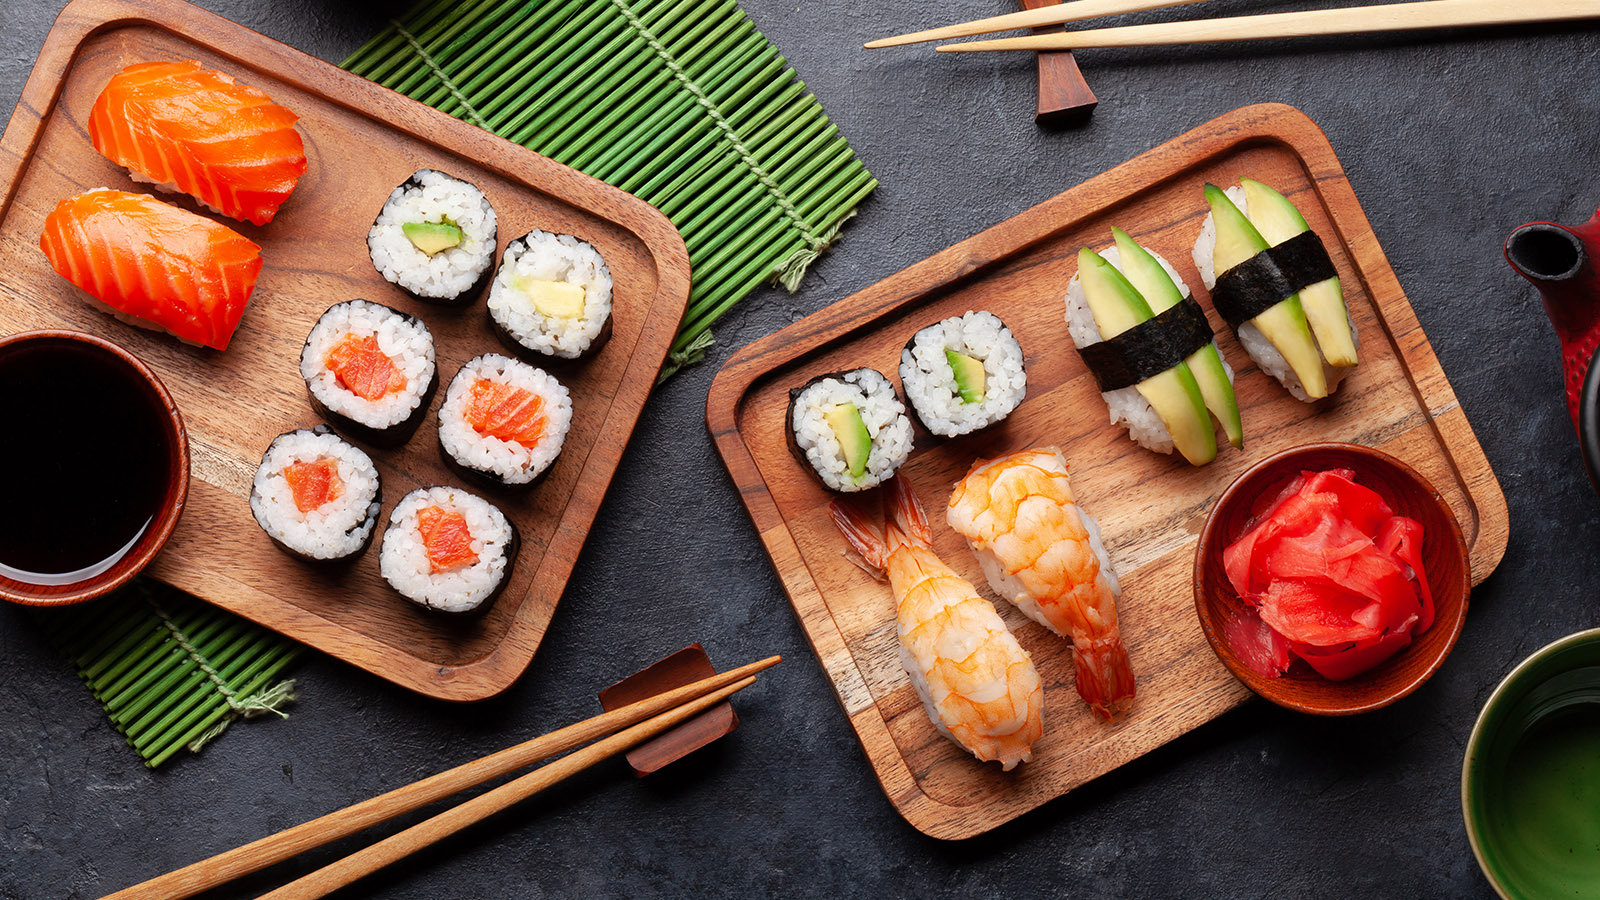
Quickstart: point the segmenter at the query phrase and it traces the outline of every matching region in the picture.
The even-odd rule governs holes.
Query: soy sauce
[[[67,584],[100,574],[132,551],[155,521],[167,488],[169,447],[164,411],[153,391],[122,362],[100,348],[70,340],[43,340],[9,348],[0,358],[0,483],[5,485],[6,502],[0,508],[0,575],[30,584]]]

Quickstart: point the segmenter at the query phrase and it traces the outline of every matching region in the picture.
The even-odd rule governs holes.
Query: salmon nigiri
[[[302,140],[294,125],[299,118],[255,88],[240,84],[227,74],[202,68],[196,60],[132,64],[112,78],[93,106],[87,128],[95,148],[112,161],[129,169],[135,179],[153,181],[158,189],[183,191],[223,215],[261,225],[270,222],[308,167]]]
[[[120,318],[134,317],[192,343],[225,350],[242,316],[262,265],[259,246],[221,224],[144,195],[99,188],[64,200],[47,216],[39,246],[57,272],[107,306]]]

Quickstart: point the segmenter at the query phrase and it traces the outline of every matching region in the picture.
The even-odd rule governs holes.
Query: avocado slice
[[[957,392],[963,403],[981,402],[985,396],[986,373],[983,362],[967,354],[948,349],[944,352],[953,371]]]
[[[1221,425],[1231,444],[1236,448],[1243,449],[1242,423],[1233,385],[1228,376],[1214,341],[1202,347],[1186,359],[1207,407]],[[1132,285],[1146,300],[1153,315],[1158,315],[1183,301],[1183,294],[1157,259],[1120,228],[1113,227],[1112,231],[1119,251],[1121,271]]]
[[[581,318],[584,314],[586,291],[583,286],[567,282],[523,277],[517,277],[514,285],[530,299],[536,311],[545,316],[555,318]]]
[[[836,404],[823,415],[841,446],[849,474],[855,479],[859,479],[865,472],[871,449],[871,437],[854,402]]]
[[[1139,383],[1136,388],[1162,419],[1180,453],[1193,465],[1205,465],[1215,458],[1217,449],[1212,424],[1202,394],[1187,364],[1181,363]],[[1124,275],[1093,250],[1084,247],[1079,253],[1079,272],[1088,304],[1103,338],[1108,339],[1152,317],[1150,306]]]
[[[1329,393],[1320,355],[1298,295],[1292,295],[1250,320],[1284,357],[1299,379],[1306,394],[1313,399],[1325,398]],[[1220,275],[1271,246],[1220,188],[1208,183],[1203,190],[1212,214],[1216,235],[1213,259],[1214,271]]]
[[[459,245],[463,239],[463,230],[458,226],[450,222],[428,223],[414,223],[408,222],[401,225],[403,233],[417,249],[430,256]]]
[[[1358,365],[1358,352],[1351,335],[1350,321],[1339,278],[1334,277],[1307,287],[1300,292],[1302,307],[1323,355],[1331,365],[1343,367]],[[1267,185],[1250,178],[1242,178],[1250,219],[1268,244],[1274,246],[1311,229],[1304,217],[1288,199]]]

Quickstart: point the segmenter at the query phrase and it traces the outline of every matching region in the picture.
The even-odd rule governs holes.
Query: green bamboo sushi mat
[[[65,608],[38,610],[35,618],[51,642],[68,658],[120,733],[151,769],[185,749],[196,751],[238,719],[270,713],[284,717],[281,707],[293,699],[293,682],[279,677],[303,650],[302,646],[158,582],[141,579],[104,599]]]
[[[702,358],[713,342],[710,325],[764,282],[779,281],[791,290],[877,183],[777,49],[756,28],[734,0],[436,0],[419,5],[344,61],[343,67],[638,196],[663,211],[680,231],[689,251],[693,281],[689,305],[662,377]]]

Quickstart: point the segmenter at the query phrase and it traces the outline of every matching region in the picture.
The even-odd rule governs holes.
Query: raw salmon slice
[[[465,517],[458,511],[437,506],[429,506],[418,511],[418,530],[429,559],[431,571],[435,574],[474,564],[478,561],[478,554],[471,548],[472,536]]]
[[[195,61],[135,63],[113,77],[93,105],[88,124],[89,137],[98,152],[146,180],[187,193],[224,215],[261,225],[271,221],[308,167],[303,142],[294,125],[299,118],[257,89],[239,84],[225,73],[204,69]]]
[[[330,457],[312,461],[297,461],[284,468],[282,472],[291,489],[296,507],[303,513],[308,513],[342,496],[343,484],[337,473],[338,462]]]
[[[243,315],[261,267],[260,247],[222,224],[159,201],[148,195],[100,189],[63,200],[47,217],[39,246],[58,273],[99,300],[120,318],[136,318],[192,343],[225,350]]]
[[[544,398],[521,387],[480,379],[471,385],[464,417],[479,434],[529,446],[537,445],[544,435],[546,419],[543,413]]]
[[[328,352],[325,362],[327,367],[344,387],[365,400],[376,400],[390,393],[404,389],[407,383],[405,376],[383,352],[376,337],[348,334]]]

